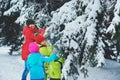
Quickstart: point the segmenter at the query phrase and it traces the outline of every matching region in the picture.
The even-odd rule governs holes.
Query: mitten
[[[35,31],[34,36],[36,36],[40,33],[38,32],[36,32]]]
[[[59,58],[61,54],[60,50],[56,49],[58,48],[53,48],[53,51]]]

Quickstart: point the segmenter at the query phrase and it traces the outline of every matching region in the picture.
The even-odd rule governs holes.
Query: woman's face
[[[30,24],[29,27],[34,28],[36,27],[35,24]]]

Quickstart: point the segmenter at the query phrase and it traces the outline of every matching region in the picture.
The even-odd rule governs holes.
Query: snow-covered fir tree
[[[63,68],[63,78],[66,80],[68,80],[70,76],[72,80],[77,80],[78,77],[80,73],[80,66],[81,68],[84,63],[84,65],[89,63],[92,66],[96,66],[100,67],[103,66],[104,62],[104,51],[103,49],[104,45],[102,40],[103,38],[104,26],[102,26],[102,22],[103,18],[102,19],[103,14],[103,10],[104,10],[100,1],[98,0],[91,0],[90,2],[89,1],[75,0],[67,3],[59,9],[54,12],[53,13],[53,17],[51,21],[50,28],[51,32],[55,32],[50,36],[56,35],[54,36],[56,37],[58,33],[58,38],[61,33],[60,34],[55,30],[59,30],[58,26],[59,27],[62,24],[66,25],[65,26],[65,30],[62,32],[63,34],[58,41],[56,45],[57,45],[64,50],[64,54],[63,54],[66,59],[66,61]],[[57,16],[57,20],[56,18]],[[69,65],[69,69],[68,67]]]
[[[35,20],[38,27],[39,26],[41,28],[46,27],[45,24],[49,22],[51,18],[51,16],[50,12],[57,9],[58,8],[64,4],[66,2],[70,0],[63,0],[65,1],[61,0],[0,0],[0,27],[1,31],[0,34],[1,32],[0,38],[1,36],[1,42],[0,40],[1,45],[7,45],[11,46],[10,54],[12,54],[14,51],[19,50],[20,50],[21,44],[23,40],[23,37],[21,36],[21,32],[24,24],[27,19],[30,18]],[[10,32],[11,34],[11,35],[9,34]],[[16,27],[11,27],[14,26]],[[9,33],[6,33],[7,32]]]
[[[114,2],[112,2],[114,5],[113,6],[114,6],[114,11],[113,11],[113,15],[115,16],[112,19],[108,28],[107,28],[107,33],[112,35],[111,38],[114,41],[114,45],[115,45],[117,51],[116,50],[115,59],[117,59],[118,62],[120,62],[120,37],[119,38],[120,28],[119,27],[120,26],[120,20],[119,19],[120,19],[120,10],[119,9],[120,9],[120,6],[119,5],[120,3],[119,2],[120,2],[120,0],[117,0],[118,1],[114,0]],[[116,4],[115,4],[116,3]],[[114,6],[115,5],[115,6]]]
[[[47,33],[44,35],[50,40],[56,39],[56,42],[54,45],[58,47],[62,52],[62,54],[65,58],[65,62],[62,71],[62,79],[65,80],[78,80],[79,76],[82,72],[84,75],[84,77],[87,77],[87,66],[99,67],[103,67],[105,64],[105,58],[114,59],[119,59],[120,44],[119,40],[120,40],[119,36],[120,15],[119,17],[120,11],[119,12],[120,6],[120,0],[0,0],[0,29],[2,34],[0,34],[0,41],[2,46],[4,44],[3,43],[11,45],[12,48],[11,53],[15,49],[17,44],[17,48],[16,50],[20,49],[22,41],[22,39],[21,32],[26,19],[30,18],[35,20],[35,21],[39,27],[40,28],[47,27]],[[4,41],[7,40],[9,41]]]

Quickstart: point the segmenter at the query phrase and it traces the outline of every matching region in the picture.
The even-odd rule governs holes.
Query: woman
[[[39,34],[43,35],[45,33],[45,29],[43,29],[39,30],[36,26],[34,21],[30,19],[29,18],[26,22],[26,26],[24,26],[23,30],[24,42],[22,46],[22,53],[21,57],[22,55],[22,60],[26,61],[25,62],[25,68],[22,75],[22,80],[26,80],[27,75],[29,71],[28,70],[26,66],[26,62],[27,58],[30,53],[28,49],[28,47],[30,43],[35,41],[35,39],[36,35]],[[36,33],[37,33],[37,34],[36,34]]]

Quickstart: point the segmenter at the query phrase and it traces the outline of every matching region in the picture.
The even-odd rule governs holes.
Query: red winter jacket
[[[34,33],[37,32],[39,32],[42,36],[45,32],[45,29],[42,29],[40,30],[36,28],[33,29],[33,28],[26,26],[25,26],[23,30],[24,40],[24,42],[22,46],[22,58],[23,60],[27,60],[27,57],[29,54],[30,53],[28,49],[29,43],[36,41],[33,39],[35,38]]]

